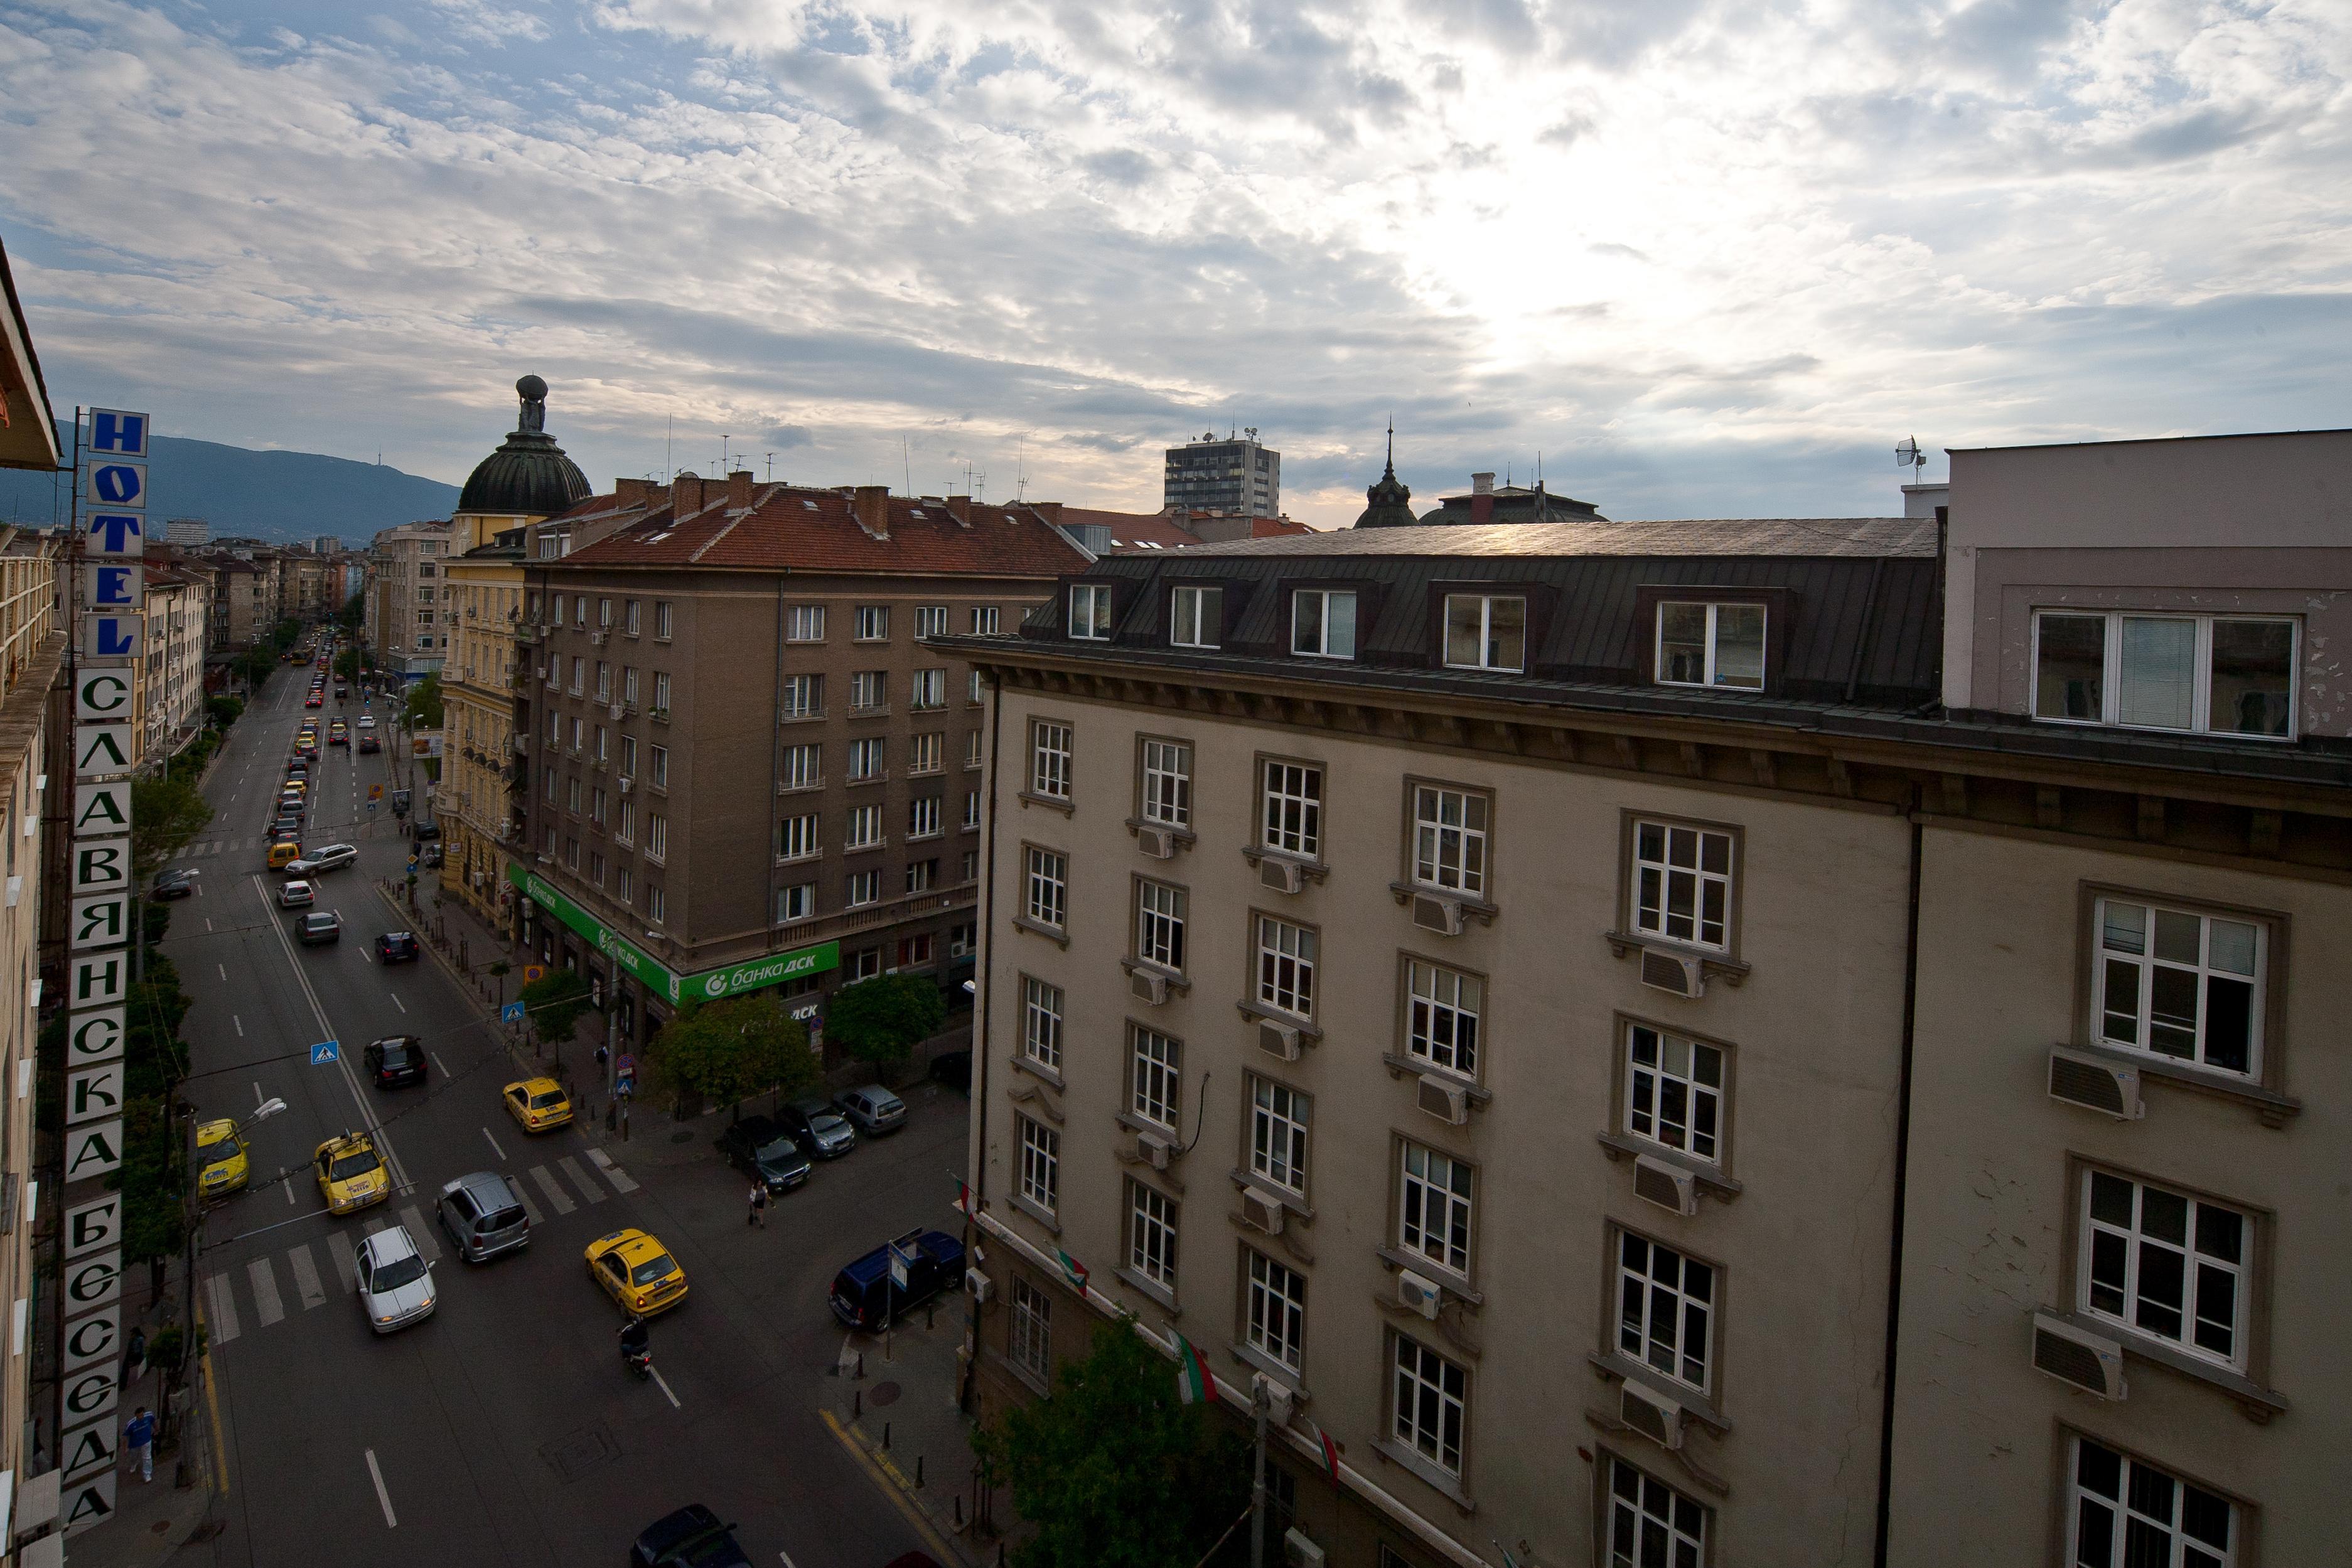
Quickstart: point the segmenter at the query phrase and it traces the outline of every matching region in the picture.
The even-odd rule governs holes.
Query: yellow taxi
[[[199,1123],[195,1133],[200,1176],[200,1194],[205,1200],[223,1196],[246,1187],[250,1174],[249,1158],[233,1120],[224,1119]]]
[[[280,870],[302,855],[299,842],[292,839],[278,839],[269,846],[266,858],[267,869]]]
[[[626,1311],[648,1316],[672,1308],[687,1298],[688,1290],[684,1270],[654,1237],[637,1228],[625,1228],[604,1236],[589,1245],[583,1253],[590,1271],[600,1286]]]
[[[507,1085],[503,1092],[503,1101],[508,1111],[526,1131],[538,1132],[564,1125],[573,1120],[573,1110],[565,1090],[554,1079],[541,1077]]]
[[[348,1214],[386,1200],[391,1193],[390,1173],[381,1154],[368,1134],[350,1132],[319,1144],[314,1158],[316,1182],[331,1214]]]

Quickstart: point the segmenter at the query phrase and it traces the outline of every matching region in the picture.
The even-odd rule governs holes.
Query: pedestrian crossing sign
[[[526,1010],[525,1005],[520,1001],[504,1004],[501,1008],[501,1022],[508,1024],[519,1024],[525,1021]]]
[[[314,1044],[310,1047],[310,1065],[326,1065],[339,1060],[339,1046],[337,1041],[331,1039],[326,1041]]]

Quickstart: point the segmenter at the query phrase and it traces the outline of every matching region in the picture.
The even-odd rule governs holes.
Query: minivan
[[[939,1294],[960,1287],[966,1268],[963,1245],[955,1237],[940,1231],[916,1229],[896,1239],[898,1249],[912,1254],[907,1288],[902,1291],[891,1284],[888,1245],[877,1248],[839,1271],[833,1283],[827,1302],[836,1319],[850,1329],[878,1330],[887,1318],[897,1319]]]
[[[528,1247],[530,1237],[528,1217],[508,1179],[497,1173],[478,1172],[449,1182],[444,1186],[437,1208],[438,1218],[462,1257],[470,1261],[483,1261],[501,1253]]]
[[[899,1098],[878,1083],[842,1091],[834,1098],[842,1114],[870,1136],[896,1130],[904,1123],[906,1105]]]

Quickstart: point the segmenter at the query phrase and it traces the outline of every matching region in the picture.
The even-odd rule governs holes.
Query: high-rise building
[[[1259,443],[1255,427],[1221,441],[1211,433],[1164,452],[1163,508],[1181,508],[1193,512],[1213,511],[1269,518],[1279,516],[1281,454]]]

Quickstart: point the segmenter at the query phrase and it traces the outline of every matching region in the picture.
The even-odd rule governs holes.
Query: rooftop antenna
[[[766,481],[772,483],[772,463],[775,453],[770,450],[764,454],[766,468]]]
[[[911,498],[914,494],[911,479],[911,468],[910,447],[907,437],[902,432],[902,462],[905,489],[904,493]]]
[[[666,432],[665,451],[665,470],[667,477],[664,481],[667,485],[675,473],[672,458],[672,443],[674,439],[674,413],[668,416],[668,421]]]
[[[1914,437],[1907,437],[1896,447],[1895,452],[1898,467],[1910,467],[1914,472],[1914,482],[1917,480],[1927,460],[1926,453],[1921,449]]]
[[[1018,439],[1016,450],[1016,503],[1025,500],[1025,436]]]

